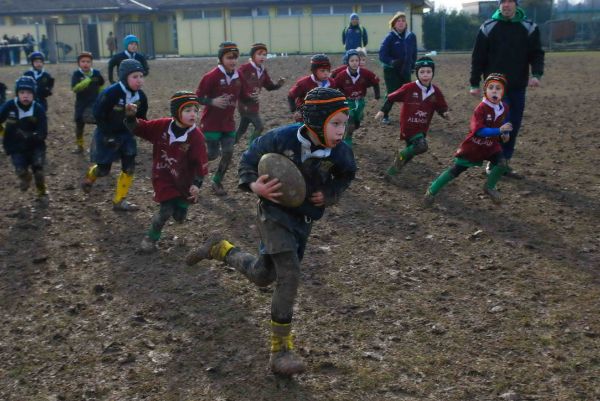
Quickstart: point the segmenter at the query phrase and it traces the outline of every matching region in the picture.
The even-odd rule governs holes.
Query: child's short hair
[[[357,47],[356,50],[358,54],[359,57],[366,57],[367,55],[367,49],[363,47]]]

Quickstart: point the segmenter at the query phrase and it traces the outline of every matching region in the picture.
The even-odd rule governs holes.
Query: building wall
[[[207,56],[216,55],[219,43],[225,40],[231,40],[237,43],[244,54],[253,42],[266,42],[271,52],[282,53],[313,53],[317,52],[340,53],[345,50],[341,40],[342,31],[349,23],[349,14],[322,15],[311,15],[311,6],[302,6],[303,15],[283,16],[277,14],[277,7],[268,8],[268,15],[251,17],[232,17],[229,9],[222,9],[222,17],[206,18],[184,18],[184,14],[189,17],[190,10],[176,10],[171,21],[167,15],[146,15],[142,17],[153,21],[155,50],[157,55],[170,54],[178,54],[182,56]],[[383,38],[389,31],[389,21],[395,12],[380,14],[362,13],[362,8],[358,3],[351,8],[359,14],[362,26],[367,29],[369,37],[368,52],[376,53]],[[98,46],[101,57],[109,57],[105,42],[110,31],[115,32],[114,22],[120,18],[131,21],[137,20],[135,15],[116,15],[105,16],[100,20],[90,15],[90,22],[97,23],[98,35]],[[398,11],[406,12],[409,25],[409,29],[415,33],[419,46],[422,46],[422,9],[411,9],[408,3],[398,3]],[[0,24],[0,35],[22,35],[29,32],[36,36],[36,25],[13,25],[10,17],[4,17],[4,24]],[[46,34],[46,28],[43,23],[38,25],[39,35]],[[61,15],[59,22],[72,22],[73,16],[68,21]]]
[[[310,15],[310,7],[306,6],[303,15],[285,16],[277,16],[275,7],[270,7],[268,16],[248,17],[231,17],[229,10],[224,10],[222,18],[192,19],[183,19],[184,10],[177,11],[177,25],[179,56],[207,56],[216,54],[219,43],[225,39],[225,31],[228,39],[237,43],[244,54],[253,42],[266,42],[271,52],[282,53],[312,53],[316,52],[339,53],[345,51],[341,39],[342,30],[348,25],[350,14],[322,15]],[[358,12],[363,26],[367,29],[369,37],[368,49],[372,52],[377,52],[382,39],[389,31],[389,21],[394,13],[380,14],[361,14],[360,6],[355,6],[354,10]],[[411,8],[407,4],[397,10],[405,12],[409,23],[409,29],[415,33],[419,44],[422,44],[422,14],[416,13],[411,14]]]

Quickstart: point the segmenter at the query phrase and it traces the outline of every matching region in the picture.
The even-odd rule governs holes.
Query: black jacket
[[[473,50],[470,81],[471,86],[478,87],[482,78],[484,79],[492,72],[505,74],[508,80],[508,88],[522,89],[526,87],[528,83],[530,65],[532,76],[541,77],[544,67],[544,52],[541,47],[540,34],[537,25],[522,15],[523,19],[509,21],[493,18],[484,22],[478,32]]]

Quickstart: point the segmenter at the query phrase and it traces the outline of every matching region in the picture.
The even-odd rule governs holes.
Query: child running
[[[119,70],[119,81],[105,89],[100,95],[94,108],[94,115],[97,125],[92,141],[91,150],[91,160],[94,164],[89,168],[81,184],[82,190],[89,194],[97,178],[107,176],[110,172],[112,163],[120,157],[121,163],[121,172],[118,179],[112,208],[117,211],[134,211],[139,208],[125,199],[133,180],[137,150],[137,144],[135,138],[127,128],[124,122],[126,105],[134,103],[137,107],[136,118],[146,119],[148,104],[146,95],[141,89],[144,82],[144,67],[136,60],[127,59],[120,63]]]
[[[360,62],[359,54],[357,50],[352,49],[347,51],[344,57],[344,61],[346,64],[346,69],[338,74],[335,78],[335,86],[347,97],[349,105],[349,121],[346,134],[344,138],[344,142],[351,147],[353,146],[353,132],[360,127],[360,124],[364,117],[365,100],[366,92],[369,87],[373,87],[374,93],[374,99],[378,100],[380,96],[379,78],[372,72],[359,66]]]
[[[17,97],[6,102],[0,109],[0,127],[5,123],[5,134],[3,138],[3,146],[6,154],[10,156],[17,176],[20,181],[19,187],[21,191],[28,191],[32,178],[32,172],[37,192],[37,198],[43,207],[48,204],[48,197],[44,174],[46,152],[47,122],[45,110],[34,98],[36,91],[36,81],[29,76],[22,76],[16,81],[15,90]]]
[[[291,328],[294,306],[300,278],[300,266],[313,222],[322,217],[326,207],[336,203],[355,177],[356,166],[352,151],[342,141],[348,116],[348,105],[342,93],[332,88],[315,88],[307,94],[302,110],[304,125],[295,124],[279,127],[256,139],[242,157],[239,169],[240,189],[253,192],[259,197],[258,226],[261,237],[259,257],[247,253],[223,238],[222,234],[213,233],[202,246],[188,255],[186,261],[189,266],[203,259],[220,260],[233,267],[257,285],[263,287],[275,282],[271,305],[271,350],[269,366],[273,373],[289,376],[303,372],[305,368],[304,362],[295,354]],[[271,179],[266,175],[258,176],[257,166],[261,157],[268,153],[277,153],[287,156],[302,171],[307,187],[307,195],[302,205],[294,208],[282,206],[279,202],[281,183],[276,179]]]
[[[302,122],[303,118],[300,109],[304,102],[304,98],[311,89],[318,87],[334,87],[334,81],[330,77],[331,64],[329,58],[324,54],[317,54],[311,57],[311,75],[306,76],[298,79],[294,85],[290,89],[288,93],[288,103],[294,119],[297,122]]]
[[[36,82],[36,87],[35,100],[44,107],[45,110],[48,111],[47,97],[51,96],[55,80],[44,68],[45,57],[43,53],[37,51],[31,53],[29,58],[32,66],[30,70],[25,72],[23,75],[32,77]]]
[[[108,78],[111,85],[115,82],[113,79],[113,72],[114,68],[119,68],[121,62],[128,59],[137,60],[142,66],[144,71],[142,75],[147,76],[149,73],[149,66],[145,56],[138,52],[139,44],[139,39],[134,35],[129,34],[123,40],[123,45],[124,51],[117,53],[109,59],[108,68]]]
[[[76,95],[74,120],[76,125],[76,147],[73,152],[81,154],[84,152],[84,140],[83,138],[85,123],[95,123],[93,116],[93,108],[104,83],[105,82],[99,70],[92,68],[93,56],[91,52],[83,52],[79,54],[77,61],[78,65],[78,69],[73,72],[71,83],[72,90]]]
[[[273,83],[264,65],[267,58],[267,48],[265,44],[261,43],[256,43],[251,46],[249,62],[241,65],[238,70],[238,73],[247,85],[247,90],[254,95],[250,98],[242,99],[238,102],[238,108],[240,115],[240,121],[236,136],[235,142],[237,143],[245,133],[251,122],[255,128],[248,141],[248,146],[256,138],[261,135],[264,128],[263,122],[259,114],[259,109],[258,96],[262,87],[269,91],[280,89],[285,82],[285,78],[279,78],[278,83]]]
[[[160,208],[154,216],[149,230],[142,240],[140,248],[144,252],[151,252],[156,250],[156,243],[160,239],[162,230],[168,219],[172,217],[178,223],[184,223],[189,205],[196,202],[204,177],[207,173],[208,163],[204,135],[195,125],[198,115],[200,105],[197,96],[193,92],[183,91],[178,91],[170,98],[170,106],[171,118],[164,118],[147,121],[136,118],[137,106],[133,104],[126,104],[127,127],[134,134],[147,140],[153,144],[152,180],[154,191],[154,200],[160,204]]]
[[[338,74],[345,71],[347,67],[347,51],[343,57],[341,66],[337,67],[331,71],[331,78],[334,79],[336,78]],[[365,49],[360,47],[355,49],[359,57],[359,68],[366,68],[367,57]]]
[[[222,184],[224,178],[232,159],[236,135],[234,115],[237,102],[241,98],[251,97],[255,103],[259,100],[257,94],[251,94],[247,91],[245,83],[241,78],[236,68],[239,56],[239,50],[236,44],[232,42],[224,42],[219,45],[218,58],[218,65],[203,76],[196,91],[200,102],[204,107],[201,118],[201,127],[206,139],[209,162],[221,157],[218,166],[211,180],[211,188],[218,197],[228,195]]]
[[[389,94],[381,109],[374,118],[380,119],[388,114],[394,102],[400,102],[401,113],[400,120],[400,139],[404,140],[407,146],[403,149],[396,152],[393,164],[386,172],[386,179],[393,181],[400,170],[415,156],[426,152],[428,148],[426,137],[434,112],[438,112],[444,119],[449,119],[448,107],[440,89],[432,83],[435,72],[435,65],[432,59],[428,57],[421,57],[415,64],[416,81],[405,84],[397,90]]]
[[[483,161],[489,161],[492,167],[483,188],[485,193],[489,196],[494,203],[501,203],[501,197],[496,187],[498,181],[508,168],[499,140],[505,142],[509,140],[512,124],[507,122],[508,112],[508,107],[502,100],[507,83],[505,76],[501,74],[491,73],[484,82],[484,97],[479,105],[474,110],[470,123],[470,131],[455,154],[454,165],[443,172],[432,182],[425,195],[424,201],[426,206],[432,205],[437,194],[444,186],[469,168],[475,166],[481,166]]]

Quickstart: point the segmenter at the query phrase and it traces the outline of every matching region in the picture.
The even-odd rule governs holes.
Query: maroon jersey
[[[264,88],[269,91],[279,89],[280,85],[273,83],[267,71],[264,67],[261,69],[257,68],[252,62],[248,62],[239,67],[238,72],[246,86],[246,90],[249,95],[260,93],[261,89]],[[259,112],[259,102],[252,100],[249,96],[245,99],[241,99],[238,103],[238,109],[241,114],[251,114]]]
[[[498,128],[503,125],[508,115],[508,106],[503,102],[499,106],[494,105],[485,99],[475,109],[470,121],[470,130],[467,136],[455,153],[455,157],[459,157],[475,163],[490,159],[490,157],[497,153],[503,151],[499,142],[499,136],[487,137],[476,136],[475,133],[482,128]]]
[[[331,71],[331,78],[335,79],[337,76],[337,75],[346,70],[347,66],[346,65],[342,65],[338,67]]]
[[[407,140],[419,133],[427,133],[433,115],[436,111],[441,114],[447,111],[448,107],[444,97],[440,89],[435,85],[431,84],[428,91],[419,81],[415,81],[403,85],[402,87],[388,95],[388,101],[393,102],[403,102],[400,118],[400,139]]]
[[[355,78],[348,74],[348,67],[346,70],[337,74],[334,81],[335,83],[335,87],[341,91],[349,99],[356,99],[365,98],[368,88],[379,84],[379,78],[372,72],[363,68],[358,68],[358,74]]]
[[[321,85],[312,74],[301,78],[299,78],[296,82],[290,89],[288,93],[288,98],[295,100],[296,108],[298,108],[304,104],[304,99],[307,93],[311,90]],[[335,88],[335,83],[333,79],[329,78],[325,86],[323,87],[330,87]]]
[[[148,121],[138,119],[134,134],[153,143],[152,182],[154,190],[154,199],[157,203],[180,197],[187,199],[190,195],[188,190],[193,183],[195,177],[208,175],[208,160],[204,135],[198,127],[192,127],[183,135],[176,139],[171,130],[171,124],[175,124],[172,118],[162,118]]]
[[[213,99],[225,94],[228,98],[229,102],[226,108],[222,109],[211,105],[205,105],[202,112],[200,125],[203,132],[230,132],[235,131],[235,127],[234,114],[237,102],[242,97],[246,97],[246,90],[244,81],[239,76],[237,70],[230,78],[224,71],[223,66],[219,65],[203,76],[196,91],[196,95],[201,99],[201,103],[205,99]]]

